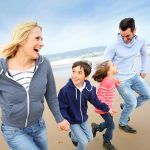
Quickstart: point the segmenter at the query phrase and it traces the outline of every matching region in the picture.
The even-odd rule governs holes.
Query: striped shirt
[[[25,71],[13,70],[9,70],[9,72],[15,81],[22,85],[27,91],[29,87],[29,86],[35,70],[35,66],[31,68],[30,68]]]
[[[112,109],[112,100],[115,94],[115,81],[112,79],[108,77],[105,77],[102,81],[101,83],[100,81],[99,87],[97,92],[97,96],[100,101],[108,105],[110,109],[111,107]],[[103,114],[106,113],[102,111],[97,109],[98,108],[95,108],[95,112],[100,113],[98,114]]]

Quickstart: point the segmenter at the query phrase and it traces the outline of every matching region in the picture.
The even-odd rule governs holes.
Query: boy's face
[[[72,69],[72,73],[71,78],[74,84],[75,85],[79,87],[82,87],[84,82],[84,80],[88,79],[85,77],[84,69],[82,67],[78,66]]]

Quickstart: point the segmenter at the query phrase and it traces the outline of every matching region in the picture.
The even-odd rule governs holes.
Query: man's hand
[[[58,123],[58,128],[62,130],[67,131],[70,129],[70,124],[65,118],[62,122]]]
[[[146,73],[140,73],[140,76],[144,79],[146,75]]]

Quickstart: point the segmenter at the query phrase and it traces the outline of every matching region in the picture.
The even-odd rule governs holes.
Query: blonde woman
[[[62,130],[69,130],[69,123],[62,117],[59,109],[58,100],[56,94],[55,82],[49,60],[39,54],[40,51],[43,46],[42,35],[42,28],[35,22],[28,22],[17,26],[13,32],[11,41],[7,45],[2,51],[4,58],[0,58],[0,103],[2,111],[2,124],[1,129],[5,139],[11,149],[16,150],[48,150],[48,143],[46,129],[44,120],[42,118],[44,107],[44,98],[45,98],[50,109],[51,110],[58,125]]]

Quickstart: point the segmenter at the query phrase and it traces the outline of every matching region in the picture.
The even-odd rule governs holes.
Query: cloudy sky
[[[37,21],[43,28],[43,32],[44,46],[42,50],[42,54],[53,53],[57,53],[67,51],[80,49],[89,47],[102,46],[106,46],[112,42],[116,37],[119,31],[118,26],[119,22],[124,18],[129,17],[133,17],[136,22],[137,34],[145,38],[146,43],[150,43],[150,0],[107,0],[103,1],[99,0],[43,0],[39,1],[35,0],[4,0],[0,2],[0,44],[4,44],[8,42],[11,36],[11,32],[15,25],[27,21]]]

